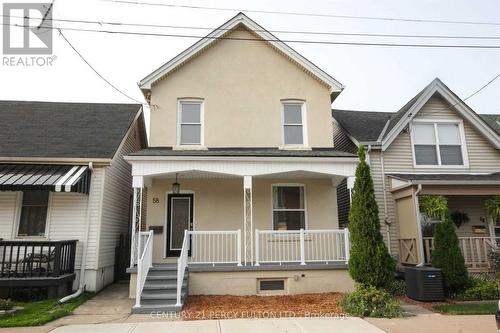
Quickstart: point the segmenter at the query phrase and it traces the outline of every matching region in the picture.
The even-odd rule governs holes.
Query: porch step
[[[160,311],[161,312],[177,312],[181,310],[182,306],[176,306],[177,292],[177,264],[161,264],[150,268],[141,296],[141,307],[132,307],[132,313],[148,313]],[[184,303],[188,293],[188,271],[186,270],[182,284],[181,297],[182,305]]]

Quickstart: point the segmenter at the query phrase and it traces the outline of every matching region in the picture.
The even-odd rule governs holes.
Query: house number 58
[[[155,204],[159,203],[159,198],[155,197],[153,199],[153,203]]]

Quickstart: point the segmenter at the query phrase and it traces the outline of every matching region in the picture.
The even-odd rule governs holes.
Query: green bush
[[[463,290],[470,285],[470,281],[461,250],[460,250],[458,238],[456,234],[453,222],[449,219],[446,219],[442,222],[435,224],[434,247],[431,261],[433,266],[441,269],[443,274],[445,287],[446,290],[449,294]]]
[[[365,160],[365,154],[364,147],[361,145],[358,151],[359,161],[356,171],[356,178],[353,190],[352,203],[349,214],[349,226],[351,245],[349,264],[349,272],[352,278],[357,282],[379,288],[384,288],[390,285],[394,277],[395,265],[395,261],[389,254],[380,231],[380,224],[377,204],[375,200],[373,181],[370,172],[370,168]]]
[[[387,318],[402,317],[402,309],[400,308],[399,301],[393,297],[390,293],[382,289],[378,289],[372,286],[367,286],[358,284],[355,291],[347,295],[342,299],[341,304],[344,311],[353,316],[368,317],[383,317]]]
[[[13,309],[14,303],[14,302],[9,299],[0,299],[0,310],[4,310],[4,311]]]
[[[467,301],[495,300],[497,300],[500,298],[500,294],[499,283],[496,281],[488,281],[476,278],[471,278],[471,287],[467,288],[462,292],[455,294],[453,298],[458,300]]]
[[[394,279],[392,283],[386,288],[387,291],[394,296],[401,296],[406,294],[406,284],[405,280],[401,279]]]

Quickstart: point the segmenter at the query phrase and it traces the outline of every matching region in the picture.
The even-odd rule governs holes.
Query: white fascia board
[[[272,40],[268,42],[310,72],[320,80],[330,87],[330,93],[336,92],[340,92],[344,89],[343,85],[304,57],[252,20],[242,13],[240,13],[204,37],[187,49],[182,52],[146,77],[138,83],[139,87],[144,90],[150,90],[153,83],[179,66],[197,54],[202,50],[218,40],[216,38],[223,37],[240,24],[243,25],[263,39]]]
[[[358,156],[346,157],[284,157],[277,156],[273,157],[267,156],[254,156],[256,157],[248,156],[131,156],[124,156],[125,160],[133,162],[136,161],[149,161],[153,162],[158,161],[244,161],[253,162],[257,161],[262,162],[308,162],[312,163],[335,162],[358,162]]]

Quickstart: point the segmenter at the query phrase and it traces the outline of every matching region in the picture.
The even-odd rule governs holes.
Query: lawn
[[[94,293],[84,293],[84,294],[75,299],[74,299],[63,304],[59,304],[57,299],[51,299],[42,301],[25,303],[16,303],[16,306],[22,306],[24,309],[10,315],[0,316],[0,327],[11,327],[34,326],[39,326],[54,320],[71,314],[74,310],[76,308],[94,296]]]
[[[433,309],[437,311],[445,314],[456,315],[478,315],[495,314],[497,306],[496,302],[491,303],[469,303],[447,304],[442,304],[434,306]]]

